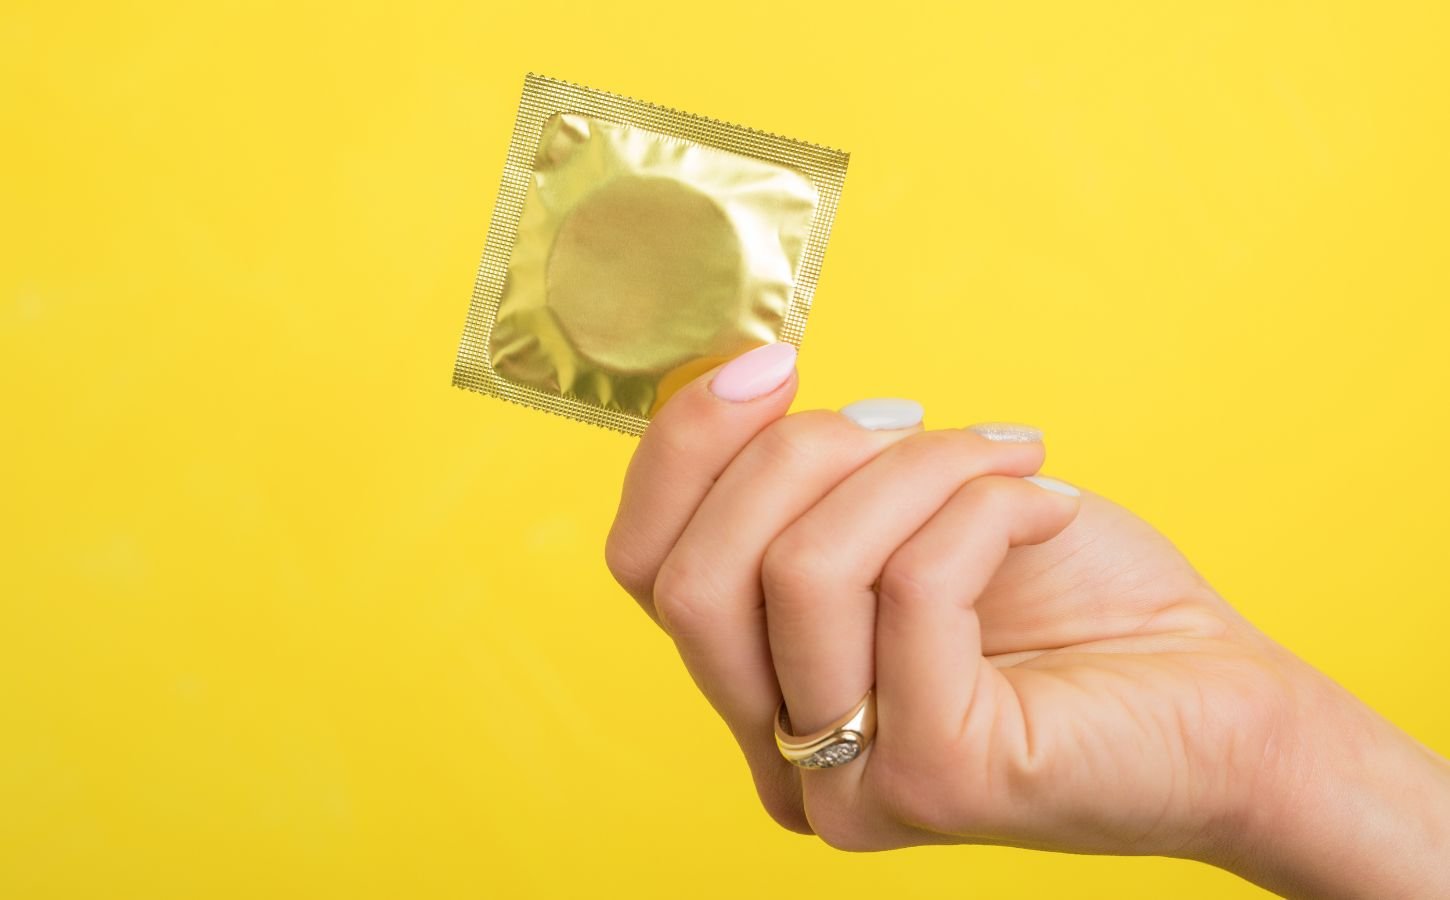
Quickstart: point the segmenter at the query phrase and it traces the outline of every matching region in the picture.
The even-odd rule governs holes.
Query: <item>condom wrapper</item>
[[[799,347],[847,167],[846,153],[531,74],[527,78],[452,380],[461,387],[631,434],[641,434],[653,413],[682,385],[728,359],[768,342],[785,341]]]

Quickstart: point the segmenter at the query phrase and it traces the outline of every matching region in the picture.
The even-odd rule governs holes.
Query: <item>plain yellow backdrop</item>
[[[1115,497],[1162,527],[1247,616],[1435,749],[1450,752],[1450,587],[1444,543],[1450,496],[1450,311],[1450,16],[1444,3],[839,4],[766,2],[65,4],[11,1],[0,17],[0,387],[5,408],[0,477],[0,894],[8,898],[619,897],[951,896],[1234,897],[1260,893],[1234,877],[1188,862],[1077,857],[968,846],[849,856],[777,829],[758,808],[743,762],[662,637],[606,575],[601,546],[634,440],[450,388],[450,373],[524,75],[530,70],[850,150],[853,159],[803,352],[801,409],[885,394],[919,398],[934,426],[1021,419],[1046,429],[1050,472]]]

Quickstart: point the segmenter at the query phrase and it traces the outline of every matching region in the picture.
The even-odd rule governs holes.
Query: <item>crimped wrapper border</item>
[[[847,153],[530,73],[526,78],[497,200],[492,216],[453,375],[455,386],[636,436],[643,433],[649,418],[606,408],[564,395],[513,382],[498,374],[491,364],[489,345],[528,188],[532,180],[534,159],[546,119],[557,113],[577,113],[793,168],[810,178],[819,193],[816,210],[778,339],[800,346],[848,164]]]

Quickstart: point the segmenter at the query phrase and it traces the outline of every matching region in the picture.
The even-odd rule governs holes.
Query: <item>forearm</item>
[[[1293,724],[1284,730],[1282,746],[1269,749],[1260,785],[1241,823],[1241,833],[1228,842],[1232,855],[1219,863],[1250,880],[1289,897],[1340,898],[1450,898],[1450,763],[1410,738],[1333,683],[1315,674],[1303,683]]]

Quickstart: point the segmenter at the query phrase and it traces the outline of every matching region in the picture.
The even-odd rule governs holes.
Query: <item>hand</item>
[[[1249,625],[1212,591],[1167,540],[1130,513],[1094,495],[1073,496],[1025,481],[1043,462],[1042,444],[992,442],[968,431],[869,430],[832,411],[783,416],[795,392],[795,373],[744,358],[722,372],[712,394],[712,372],[683,389],[656,417],[632,461],[606,555],[613,573],[675,640],[688,669],[741,744],[766,809],[787,828],[813,831],[834,846],[862,851],[928,843],[979,842],[1076,851],[1176,855],[1212,861],[1280,890],[1326,895],[1427,896],[1450,889],[1434,862],[1450,840],[1450,776],[1439,761]],[[797,733],[810,732],[850,707],[875,684],[879,735],[858,760],[836,769],[803,772],[784,763],[772,743],[773,712],[784,695]],[[786,350],[756,351],[781,368]]]

